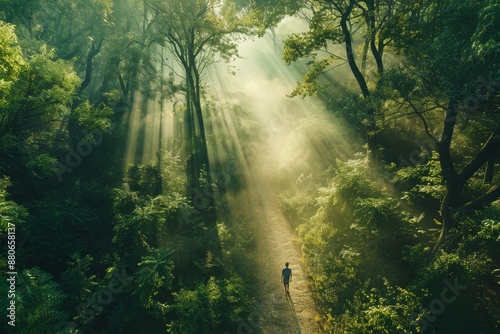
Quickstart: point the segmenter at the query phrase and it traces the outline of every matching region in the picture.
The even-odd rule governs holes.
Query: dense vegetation
[[[297,226],[314,286],[316,298],[327,331],[338,333],[491,333],[499,331],[498,310],[499,213],[497,159],[500,138],[498,134],[499,108],[498,24],[491,21],[500,14],[499,4],[487,1],[414,1],[401,3],[390,1],[306,1],[310,30],[290,37],[285,43],[285,60],[289,62],[304,57],[311,59],[309,71],[293,93],[297,95],[322,94],[330,101],[330,108],[367,133],[368,153],[326,166],[319,166],[288,151],[294,160],[293,169],[288,159],[280,171],[283,210]],[[349,63],[358,91],[350,95],[334,96],[327,91],[336,89],[326,71],[344,61]],[[298,134],[316,131],[306,125],[297,129]],[[337,44],[345,46],[343,54],[333,47]],[[355,61],[355,50],[360,50],[361,61]],[[296,185],[283,182],[296,178]],[[389,51],[393,57],[382,56]]]
[[[203,76],[213,63],[227,61],[237,55],[238,38],[244,35],[261,36],[270,31],[278,47],[275,30],[284,17],[294,16],[307,22],[309,29],[288,36],[278,51],[288,65],[299,63],[306,69],[291,96],[296,99],[317,94],[329,111],[355,132],[356,149],[345,160],[318,150],[315,158],[296,147],[285,150],[275,178],[283,212],[299,236],[321,323],[327,333],[498,333],[500,329],[500,200],[500,178],[498,167],[500,104],[500,4],[495,0],[436,1],[351,0],[329,1],[307,0],[265,1],[151,0],[0,0],[0,243],[2,247],[0,293],[0,307],[5,311],[11,306],[9,272],[16,271],[15,328],[6,316],[0,325],[2,333],[233,333],[254,308],[251,290],[244,284],[251,280],[251,263],[245,251],[252,247],[241,221],[216,221],[226,217],[225,193],[243,191],[246,184],[239,178],[237,152],[229,152],[226,160],[209,159],[209,129],[216,129],[207,115],[217,108],[209,99]],[[123,169],[128,117],[140,97],[141,103],[175,101],[179,133],[176,150],[159,149],[156,160],[148,164],[132,163]],[[307,117],[298,121],[291,136],[310,138],[309,147],[318,147],[330,140],[331,126]],[[6,252],[14,234],[16,255],[14,268]],[[247,142],[257,138],[245,129]]]

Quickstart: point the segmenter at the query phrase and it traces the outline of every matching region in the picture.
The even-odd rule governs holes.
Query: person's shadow
[[[289,291],[287,291],[286,294],[286,299],[288,304],[290,308],[294,314],[295,316],[296,314],[295,309],[293,304],[293,300],[292,299]]]

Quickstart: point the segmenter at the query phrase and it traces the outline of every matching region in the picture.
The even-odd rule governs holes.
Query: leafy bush
[[[209,334],[227,331],[231,332],[236,330],[238,323],[241,319],[246,317],[251,309],[251,302],[245,295],[242,280],[238,276],[234,276],[228,279],[219,280],[211,276],[207,283],[201,283],[193,290],[182,289],[178,292],[174,293],[175,299],[175,304],[172,308],[175,312],[176,316],[176,320],[172,321],[168,329],[168,333],[179,334]]]
[[[413,312],[420,307],[420,299],[418,295],[401,287],[391,285],[385,278],[383,288],[379,290],[375,289],[360,291],[353,298],[348,311],[337,317],[330,317],[327,326],[328,331],[334,333],[385,333],[389,334],[394,333],[419,333],[418,319],[423,315]]]
[[[7,189],[11,184],[9,178],[0,178],[0,233],[7,232],[8,227],[9,223],[19,226],[24,222],[28,215],[27,210],[22,206],[17,204],[13,201],[7,199],[9,195]]]
[[[53,276],[49,274],[37,267],[29,269],[25,269],[16,276],[16,295],[14,299],[16,301],[15,326],[5,329],[5,333],[10,332],[14,327],[17,333],[56,333],[64,327],[69,313],[64,307],[65,296],[58,283],[54,280]],[[5,278],[2,276],[0,287],[0,292],[6,297],[8,289]],[[2,298],[1,306],[4,310],[8,308],[9,299]],[[5,326],[6,322],[5,320],[1,326]]]
[[[154,164],[142,165],[138,165],[128,164],[126,172],[126,181],[132,191],[135,191],[144,196],[145,195],[153,197],[158,196],[161,192],[161,174],[159,168]]]
[[[249,276],[256,273],[252,269],[253,263],[248,259],[248,255],[254,246],[255,242],[252,232],[248,231],[248,227],[244,225],[248,223],[244,220],[239,221],[233,221],[230,225],[223,222],[217,223],[217,230],[219,239],[221,246],[221,251],[223,260],[228,271],[232,273],[236,272],[240,275]]]

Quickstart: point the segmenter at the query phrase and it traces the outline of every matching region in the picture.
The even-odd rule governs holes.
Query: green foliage
[[[57,161],[57,159],[47,154],[43,153],[36,156],[31,160],[27,164],[27,166],[30,170],[33,175],[38,178],[47,178],[53,176],[55,172],[54,166]]]
[[[195,290],[190,290],[182,289],[174,295],[176,303],[173,309],[175,311],[177,319],[170,324],[168,330],[169,333],[192,334],[204,333],[209,334],[221,331],[233,331],[238,325],[239,319],[244,318],[250,309],[250,302],[243,293],[243,284],[239,277],[234,276],[228,279],[219,280],[212,276],[206,283],[200,283]]]
[[[227,2],[230,4],[234,2],[236,8],[241,12],[245,13],[245,10],[248,10],[247,15],[244,16],[245,21],[258,36],[263,36],[267,30],[275,28],[286,16],[295,14],[302,8],[303,2],[295,0],[268,0],[262,1],[235,0]]]
[[[473,49],[479,58],[486,57],[490,60],[494,59],[493,57],[498,54],[500,47],[500,29],[499,22],[500,4],[495,1],[487,1],[485,5],[481,9],[479,13],[478,26],[472,38],[473,44]],[[491,63],[492,67],[496,65]],[[496,59],[497,63],[498,59]]]
[[[113,4],[113,0],[77,0],[70,2],[49,1],[37,2],[40,4],[39,9],[31,12],[31,20],[26,21],[21,18],[15,21],[26,29],[31,37],[45,40],[51,47],[55,49],[59,58],[68,60],[73,58],[77,61],[78,70],[84,69],[87,53],[93,42],[97,42],[107,34],[111,28],[110,16]],[[65,26],[65,30],[60,28]]]
[[[309,59],[308,65],[310,66],[308,71],[293,91],[290,96],[301,96],[316,95],[330,86],[320,79],[329,70],[340,64],[339,60],[344,60],[343,56],[329,50],[331,43],[336,44],[342,42],[342,34],[332,22],[336,21],[327,10],[323,11],[315,12],[309,24],[310,30],[303,33],[290,35],[285,42],[283,58],[288,65],[302,58]]]
[[[44,46],[37,52],[27,57],[23,57],[22,51],[17,43],[17,37],[12,26],[1,22],[0,27],[0,69],[0,139],[10,134],[25,140],[34,127],[44,126],[58,118],[62,117],[67,110],[67,106],[72,99],[73,94],[78,83],[78,79],[68,64],[61,60],[57,60],[53,51]]]
[[[94,290],[98,283],[95,275],[92,274],[90,269],[94,262],[93,258],[88,254],[83,257],[79,254],[74,254],[68,264],[68,269],[61,274],[61,288],[67,297],[66,301],[67,305],[76,305],[81,301],[86,299]]]
[[[339,94],[331,97],[328,104],[328,108],[342,119],[346,121],[347,124],[352,127],[352,129],[359,133],[363,132],[363,120],[366,119],[366,110],[367,104],[363,97],[355,93],[350,94]]]
[[[367,178],[365,176],[369,169],[368,161],[366,159],[351,160],[347,164],[337,160],[338,172],[334,179],[335,188],[335,201],[347,202],[351,199],[364,198],[381,195],[379,188],[374,182]]]
[[[142,306],[146,308],[150,308],[158,305],[162,305],[161,301],[157,300],[158,294],[162,291],[170,290],[172,287],[172,270],[174,263],[169,258],[172,251],[165,249],[151,249],[148,255],[144,256],[138,264],[139,269],[136,274],[136,286],[135,293],[139,295],[139,299]]]
[[[10,179],[5,177],[0,179],[0,228],[1,233],[8,231],[9,223],[20,228],[23,224],[25,220],[28,216],[28,211],[22,206],[18,204],[13,201],[7,199],[9,195],[7,189],[11,184]]]
[[[221,251],[225,266],[230,274],[235,272],[240,275],[251,276],[253,273],[253,267],[251,263],[248,259],[248,255],[256,244],[252,233],[245,224],[248,224],[244,219],[237,221],[232,221],[230,225],[223,222],[217,223],[217,232],[221,247]]]
[[[114,227],[115,233],[113,237],[112,242],[115,246],[117,252],[124,263],[133,263],[139,260],[141,256],[147,252],[148,245],[142,232],[141,232],[143,225],[141,220],[134,215],[121,215],[116,218],[116,221]]]
[[[426,266],[428,253],[424,252],[416,237],[418,224],[412,223],[407,212],[401,211],[402,205],[388,190],[390,176],[381,175],[364,156],[346,162],[337,160],[334,175],[327,187],[320,188],[314,196],[317,207],[316,213],[305,223],[301,224],[298,229],[299,235],[303,245],[302,251],[313,282],[315,300],[324,319],[327,332],[338,332],[361,333],[370,332],[391,333],[396,332],[417,333],[419,326],[418,321],[422,315],[420,308],[422,302],[423,290],[427,285],[416,287],[410,284],[413,271],[417,266]],[[409,257],[404,245],[413,245],[413,256]],[[291,207],[293,202],[287,201]]]
[[[126,185],[122,188],[117,188],[113,189],[113,195],[114,199],[113,206],[113,211],[117,214],[132,214],[135,209],[139,204],[139,198],[136,192],[132,192]]]
[[[286,196],[284,195],[280,195],[280,205],[284,215],[288,220],[296,225],[300,224],[302,220],[313,215],[317,208],[315,199],[308,193],[304,191],[298,191],[291,195]]]
[[[441,168],[435,154],[432,159],[425,164],[419,165],[414,167],[410,166],[398,169],[395,174],[395,178],[393,181],[399,188],[403,190],[403,198],[410,204],[415,204],[426,203],[426,200],[432,199],[437,200],[443,196],[446,190],[442,179]]]
[[[310,55],[314,56],[317,49],[326,48],[326,43],[328,39],[328,35],[312,32],[297,34],[293,34],[285,41],[284,58],[285,62],[289,65],[294,61],[303,57],[310,56]]]
[[[39,51],[26,59],[27,65],[22,68],[17,77],[11,84],[8,97],[0,105],[0,113],[2,117],[0,124],[0,139],[7,134],[12,134],[21,139],[26,139],[35,127],[50,129],[49,125],[58,120],[62,120],[69,110],[68,106],[72,101],[79,79],[67,62],[55,58],[54,52],[43,45]]]
[[[478,224],[478,219],[471,220],[465,219],[461,222],[460,229],[464,236],[464,241],[461,246],[467,253],[478,252],[485,252],[495,259],[498,255],[497,246],[500,241],[499,237],[500,233],[500,226],[498,218],[493,219],[485,217],[492,217],[486,214],[484,219]]]
[[[407,69],[399,67],[391,68],[384,71],[377,83],[377,88],[378,94],[385,96],[387,98],[392,98],[396,99],[402,96],[410,96],[418,87],[416,86],[423,83],[419,79],[414,77]]]
[[[339,332],[350,333],[419,333],[419,328],[417,320],[419,315],[413,313],[416,309],[420,307],[420,298],[414,293],[398,286],[393,286],[385,279],[383,289],[373,289],[369,292],[363,291],[361,296],[358,295],[354,296],[352,304],[355,311],[347,312],[338,318],[334,319],[330,318],[327,325],[330,332],[335,333]]]
[[[201,0],[196,0],[186,3],[176,0],[163,2],[155,1],[148,4],[151,8],[151,12],[154,16],[155,32],[159,43],[170,48],[172,56],[179,62],[186,72],[186,76],[194,75],[190,71],[203,72],[207,65],[214,61],[213,55],[218,54],[222,59],[229,60],[236,52],[236,44],[227,36],[237,31],[237,24],[218,15],[213,1]],[[195,82],[187,82],[188,89],[193,89],[193,94],[196,88],[191,86]]]
[[[61,291],[59,284],[55,281],[51,275],[36,267],[30,269],[26,269],[19,275],[17,283],[17,298],[18,304],[16,310],[16,329],[21,333],[56,333],[65,326],[68,313],[63,307],[65,296]]]
[[[159,169],[155,164],[141,165],[135,165],[131,164],[127,167],[126,174],[126,181],[131,190],[139,193],[139,195],[143,196],[147,195],[153,197],[157,196],[160,192],[161,182],[162,178]]]
[[[303,244],[302,251],[313,282],[315,300],[324,320],[325,331],[333,333],[417,333],[423,330],[432,332],[463,333],[474,331],[473,326],[478,326],[487,333],[495,326],[496,308],[498,303],[488,298],[484,303],[484,295],[496,294],[495,268],[494,259],[498,257],[498,233],[497,222],[499,215],[497,202],[472,218],[456,213],[459,225],[449,237],[458,240],[458,247],[455,253],[439,252],[434,258],[430,258],[430,235],[436,226],[425,221],[425,212],[420,212],[416,209],[428,203],[436,204],[442,194],[440,166],[435,159],[429,160],[426,164],[394,170],[394,183],[404,195],[399,202],[386,187],[391,177],[381,175],[364,158],[343,162],[338,160],[334,175],[328,187],[321,188],[316,195],[317,211],[307,222],[300,225],[298,231]],[[456,291],[452,302],[444,303],[445,311],[436,316],[430,313],[442,296]],[[400,211],[404,207],[408,207],[404,201],[408,201],[414,206],[411,212]],[[471,182],[469,192],[482,185]],[[287,205],[301,207],[285,197]],[[459,290],[450,290],[450,286],[458,286]],[[468,305],[475,305],[475,312]]]
[[[14,26],[0,20],[0,91],[2,94],[0,96],[3,100],[9,91],[8,89],[12,81],[16,80],[24,65],[26,64],[14,30]]]
[[[399,212],[398,202],[392,199],[372,198],[368,198],[366,199],[360,199],[356,201],[354,209],[354,218],[357,223],[377,227],[389,226],[398,219]]]
[[[123,187],[118,187],[113,180],[99,174],[112,163],[97,156],[89,157],[100,165],[98,170],[90,162],[73,178],[59,184],[51,183],[56,157],[65,157],[69,140],[71,147],[84,141],[97,145],[98,136],[110,132],[112,118],[123,115],[122,109],[113,110],[110,106],[123,107],[132,102],[138,90],[146,98],[154,99],[159,90],[164,98],[186,93],[186,88],[176,83],[174,76],[159,79],[156,24],[150,5],[136,0],[118,1],[103,0],[79,1],[17,1],[1,0],[0,17],[10,23],[0,22],[0,221],[2,233],[13,222],[18,233],[17,262],[27,268],[18,278],[16,325],[20,333],[62,333],[67,321],[77,321],[81,332],[161,332],[178,315],[172,291],[179,291],[179,281],[190,287],[203,287],[201,309],[207,299],[211,301],[212,332],[232,325],[251,308],[239,278],[225,278],[217,249],[218,241],[214,228],[207,228],[207,217],[196,210],[186,197],[187,180],[184,161],[170,152],[161,152],[159,165],[134,165],[127,169]],[[235,43],[229,38],[231,33],[244,31],[237,13],[229,8],[223,13],[215,9],[216,3],[199,1],[177,2],[175,9],[184,8],[186,12],[170,11],[180,19],[176,22],[167,14],[167,23],[176,23],[180,33],[188,22],[197,31],[200,74],[213,59],[213,51],[226,60],[235,55]],[[132,278],[124,289],[110,285],[124,267],[130,272]],[[208,3],[210,9],[199,22],[195,16],[186,21],[191,9]],[[112,138],[100,148],[106,155],[115,157]],[[113,299],[107,304],[99,302],[99,296],[112,290]],[[205,185],[210,177],[200,173],[200,184]],[[0,286],[3,295],[8,295],[4,279]],[[236,249],[238,245],[228,240],[228,248]],[[193,269],[200,270],[200,276],[191,277]],[[3,322],[0,331],[12,330]],[[205,285],[209,275],[215,276]],[[5,269],[5,257],[0,264]],[[197,324],[194,316],[190,324]]]
[[[173,193],[181,194],[185,193],[187,179],[185,173],[185,164],[178,155],[174,155],[171,151],[164,150],[161,155],[162,161],[162,170],[161,172],[163,183],[162,185],[164,193],[175,194]]]
[[[316,96],[320,92],[324,90],[328,85],[321,83],[320,78],[336,58],[337,57],[331,57],[315,62],[313,62],[309,71],[303,76],[303,80],[297,84],[296,88],[292,92],[289,97],[300,96],[304,97],[309,96]]]
[[[395,52],[400,52],[404,56],[400,67],[393,69],[400,75],[391,74],[387,79],[389,91],[391,86],[401,94],[393,100],[401,115],[419,118],[428,136],[432,136],[436,143],[440,141],[451,141],[449,152],[445,153],[441,150],[439,157],[442,163],[446,163],[446,156],[450,154],[458,158],[451,163],[457,171],[461,170],[465,162],[475,156],[497,126],[497,122],[494,118],[497,102],[490,94],[496,90],[495,77],[499,54],[497,46],[498,35],[491,20],[495,17],[497,5],[489,1],[480,2],[471,0],[458,3],[451,1],[410,1],[404,3],[395,18],[393,44]],[[442,115],[449,103],[457,104],[457,115],[444,121],[450,127],[444,127]],[[453,52],[455,56],[450,59],[449,52]],[[442,173],[449,175],[447,168]]]
[[[91,106],[90,102],[88,100],[81,103],[73,112],[71,116],[78,120],[78,124],[83,130],[97,132],[101,134],[109,131],[111,127],[111,120],[113,113],[112,109],[110,107],[103,105],[96,107]],[[90,140],[91,143],[95,142],[95,138],[85,138],[86,140]]]
[[[27,263],[36,263],[43,264],[43,269],[52,272],[57,272],[63,268],[70,256],[76,253],[84,253],[97,244],[95,239],[99,229],[99,221],[94,209],[79,204],[75,199],[70,197],[64,198],[53,194],[36,203],[36,208],[31,211],[29,217],[26,222],[26,227],[25,238],[21,239],[21,248],[25,256]]]
[[[467,333],[475,330],[489,332],[495,325],[496,312],[491,309],[499,306],[496,301],[485,301],[481,295],[493,293],[494,287],[488,282],[491,278],[485,278],[490,275],[494,267],[488,258],[480,254],[469,255],[465,253],[451,253],[439,252],[432,261],[420,271],[419,279],[414,285],[416,290],[425,287],[429,292],[422,304],[430,306],[433,300],[443,298],[443,293],[454,294],[453,302],[447,303],[443,313],[433,321],[427,323],[426,328],[436,332],[441,328],[446,328],[446,332],[453,333]]]
[[[208,213],[196,209],[187,197],[186,188],[192,188],[184,169],[188,163],[169,151],[160,152],[158,164],[128,166],[122,187],[105,177],[89,183],[115,162],[95,159],[101,168],[88,165],[72,180],[58,185],[49,181],[57,157],[65,156],[68,139],[79,141],[80,130],[108,133],[112,118],[128,114],[108,106],[130,106],[139,91],[145,100],[185,96],[188,102],[178,109],[198,116],[186,122],[193,135],[184,145],[198,155],[206,141],[222,141],[222,151],[232,152],[237,145],[216,132],[202,139],[200,129],[217,129],[219,109],[226,108],[238,115],[236,126],[241,128],[240,142],[253,140],[258,122],[240,106],[200,103],[204,94],[203,75],[211,62],[237,57],[235,35],[251,31],[261,36],[288,15],[298,14],[309,22],[309,30],[291,35],[285,44],[284,61],[289,64],[304,58],[309,68],[292,95],[318,94],[327,88],[328,109],[347,120],[348,126],[331,126],[331,119],[309,116],[294,121],[297,126],[283,152],[288,157],[278,167],[281,208],[298,232],[315,299],[328,333],[416,333],[425,330],[430,333],[491,333],[499,329],[498,272],[500,220],[499,201],[479,208],[473,213],[458,208],[451,213],[456,223],[444,241],[451,249],[431,255],[440,201],[446,193],[442,156],[422,151],[421,163],[380,171],[374,162],[359,156],[351,160],[339,159],[352,153],[347,136],[340,141],[335,136],[342,127],[359,131],[367,124],[367,110],[376,109],[377,126],[397,135],[382,147],[396,156],[411,148],[398,142],[428,135],[439,138],[444,126],[442,113],[450,99],[459,103],[450,157],[457,172],[465,168],[498,124],[498,99],[497,95],[500,6],[496,0],[354,1],[250,0],[217,1],[0,0],[0,53],[0,228],[3,235],[9,223],[16,224],[18,275],[16,297],[16,330],[21,333],[60,333],[68,320],[79,321],[82,332],[110,333],[137,332],[205,333],[234,332],[252,308],[241,277],[253,278],[252,262],[247,259],[255,243],[244,218],[212,224]],[[344,52],[356,51],[351,67],[359,66],[371,97],[353,94],[349,83],[329,85],[333,77],[324,74],[344,62]],[[479,199],[498,183],[498,175],[487,185],[480,169],[465,183],[457,202],[461,205]],[[429,321],[430,304],[457,280],[465,287],[435,320]],[[124,288],[113,291],[113,303],[92,307],[87,303],[104,291],[124,268],[131,274]],[[207,154],[193,164],[197,188],[212,191]],[[177,60],[184,70],[185,83],[179,84],[174,74],[160,78],[160,57]],[[384,70],[373,71],[375,51],[384,56]],[[117,141],[101,147],[105,155],[114,156]],[[88,318],[78,309],[83,304],[96,315]],[[203,127],[201,105],[212,117]],[[8,286],[2,275],[0,295],[7,296]],[[408,120],[385,123],[401,115],[412,115]],[[84,132],[83,139],[96,144],[96,137]],[[350,49],[338,48],[352,37]],[[474,96],[480,102],[476,109],[470,109]],[[8,300],[0,297],[0,305],[5,311]],[[0,332],[11,331],[3,321]],[[415,120],[426,128],[416,131]],[[0,265],[5,272],[5,257],[1,258]],[[339,24],[343,18],[347,31]]]

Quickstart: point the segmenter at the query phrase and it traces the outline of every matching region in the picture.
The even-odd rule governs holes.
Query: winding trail
[[[238,333],[261,333],[265,334],[294,333],[312,334],[321,332],[317,322],[319,318],[310,292],[305,272],[303,268],[301,251],[294,232],[282,214],[279,203],[279,198],[273,184],[273,175],[278,162],[280,143],[276,138],[269,138],[264,144],[257,147],[248,167],[246,188],[230,200],[230,205],[236,214],[245,216],[250,230],[255,238],[255,249],[251,257],[255,266],[256,280],[255,287],[257,313],[241,325]],[[290,287],[290,295],[286,297],[281,279],[281,270],[284,266],[285,262],[289,262],[293,277]]]

